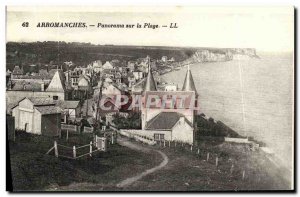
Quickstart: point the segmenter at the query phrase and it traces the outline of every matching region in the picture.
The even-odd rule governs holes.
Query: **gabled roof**
[[[59,92],[64,92],[66,91],[64,75],[62,71],[59,71],[57,70],[54,75],[47,89],[46,90],[46,91]]]
[[[107,62],[101,67],[104,69],[113,69],[113,66],[109,61],[105,61]]]
[[[13,70],[13,74],[16,75],[22,75],[23,73],[23,69],[18,66],[15,66]]]
[[[197,96],[197,92],[194,82],[189,66],[188,67],[188,68],[185,79],[183,84],[182,91],[194,91],[196,94]]]
[[[42,115],[55,114],[61,113],[61,108],[60,108],[56,106],[37,106],[39,107],[35,107]]]
[[[36,97],[25,97],[16,102],[12,104],[10,104],[11,109],[12,109],[18,106],[20,102],[26,99],[30,100],[31,103],[35,106],[55,106],[55,102],[54,100],[50,98]]]
[[[34,106],[44,106],[55,105],[55,101],[51,98],[35,97],[28,97],[28,99],[32,102]],[[22,98],[21,102],[23,100]]]
[[[149,121],[147,122],[146,126],[146,130],[172,130],[172,129],[182,116],[183,117],[184,117],[182,114],[175,112],[162,112],[160,113]],[[185,118],[185,120],[192,128],[192,124]]]
[[[42,91],[41,84],[42,83],[36,82],[32,82],[34,81],[29,82],[23,81],[15,81],[14,86],[13,84],[12,90],[21,91]]]
[[[84,79],[88,82],[90,82],[90,77],[86,75],[81,75],[78,80],[78,82],[82,79]]]
[[[102,66],[102,61],[100,60],[96,60],[95,62],[94,60],[92,67],[95,68],[101,68]]]

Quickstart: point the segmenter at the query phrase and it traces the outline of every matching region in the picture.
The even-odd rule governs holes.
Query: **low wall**
[[[153,139],[153,133],[148,131],[142,130],[125,129],[120,129],[120,131],[124,131],[128,133],[133,137],[134,135],[143,136],[144,136],[150,139]]]
[[[151,145],[155,145],[156,143],[156,141],[154,141],[153,136],[146,131],[142,130],[131,130],[121,129],[117,132],[120,132],[118,133],[129,138],[133,138],[137,141],[138,141]]]
[[[252,143],[248,141],[248,138],[232,138],[226,137],[224,138],[225,142],[229,142],[242,143]]]

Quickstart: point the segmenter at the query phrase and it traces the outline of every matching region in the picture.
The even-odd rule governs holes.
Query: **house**
[[[137,81],[133,73],[129,73],[128,76],[127,80],[128,82],[128,87],[130,87],[131,88],[136,82]]]
[[[56,105],[62,109],[61,122],[64,123],[68,123],[68,120],[73,120],[80,117],[81,109],[79,102],[80,101],[55,101]]]
[[[122,76],[120,72],[116,72],[114,75],[114,81],[115,83],[120,84],[121,82],[121,80]]]
[[[63,73],[61,69],[60,72],[58,69],[54,75],[49,85],[46,90],[47,93],[52,92],[55,94],[52,98],[55,100],[67,100],[70,96],[71,98],[71,88],[66,80],[64,73]]]
[[[162,56],[161,60],[163,61],[161,62],[167,62],[168,61],[168,57],[166,56]]]
[[[100,88],[95,90],[94,96],[93,111],[93,115],[95,118],[99,115],[100,117],[104,117],[105,115],[106,114],[112,112],[118,112],[121,107],[121,106],[118,105],[117,99],[120,98],[120,97],[122,93],[120,89],[112,83],[110,79],[108,78],[106,78],[102,88],[102,94],[100,102],[98,104],[99,95],[100,91],[99,93]],[[98,110],[98,114],[97,116],[97,112]]]
[[[111,96],[121,95],[121,91],[116,87],[118,86],[116,86],[111,83],[104,83],[102,90],[102,95]]]
[[[177,91],[177,86],[174,84],[169,84],[165,85],[165,91]]]
[[[49,84],[35,80],[29,81],[15,81],[8,85],[9,86],[6,92],[7,104],[17,103],[18,102],[25,97],[48,98],[50,98],[56,100],[67,100],[72,97],[72,92],[70,88],[66,83],[64,76],[64,74],[60,71],[56,71],[55,75],[54,75]]]
[[[16,129],[21,129],[26,131],[26,132],[40,135],[55,136],[60,136],[61,132],[61,108],[57,107],[53,99],[47,98],[36,98],[31,97],[20,100],[16,106],[12,108],[12,115],[15,119],[15,125]]]
[[[191,122],[187,120],[185,116],[179,113],[175,112],[161,112],[153,118],[148,122],[145,128],[146,131],[149,132],[153,133],[153,137],[155,141],[165,140],[178,141],[187,143],[191,144],[193,143],[194,133],[193,129],[194,130],[193,126]]]
[[[99,60],[95,61],[92,63],[93,72],[94,71],[96,73],[100,73],[102,70],[102,62]]]
[[[103,70],[110,70],[114,69],[114,66],[108,61],[106,61],[106,62],[102,67]]]
[[[91,76],[92,74],[93,68],[91,66],[85,67],[79,66],[81,67],[76,67],[75,66],[74,71],[80,74],[79,75],[83,74],[81,75],[87,75]]]
[[[33,81],[29,82],[24,80],[22,81],[16,81],[14,82],[12,88],[11,86],[11,90],[16,91],[28,91],[37,92],[41,92],[45,91],[45,83],[43,82],[39,82]]]
[[[23,75],[24,74],[23,67],[21,69],[19,66],[15,66],[13,70],[12,75],[16,75],[14,76],[19,75]]]
[[[135,69],[135,62],[133,61],[129,61],[127,65],[127,67],[129,70],[129,72],[133,72]]]
[[[90,85],[90,77],[86,75],[81,75],[78,80],[78,89],[83,90],[89,90],[91,86]]]
[[[137,71],[133,71],[132,73],[137,81],[143,78],[144,76],[142,71],[136,70]]]
[[[190,70],[188,69],[183,85],[182,91],[161,91],[157,89],[156,83],[152,74],[150,64],[149,66],[149,71],[147,76],[142,94],[141,118],[142,120],[142,131],[156,140],[163,140],[180,141],[186,143],[193,144],[195,135],[194,128],[194,117],[197,112],[198,96],[193,79],[192,75]],[[155,97],[154,104],[152,101]]]
[[[98,111],[98,116],[101,117],[106,117],[107,114],[114,113],[118,113],[121,108],[121,107],[116,101],[115,97],[108,97],[104,95],[102,98],[97,111]],[[94,110],[94,116],[96,119],[96,110]]]

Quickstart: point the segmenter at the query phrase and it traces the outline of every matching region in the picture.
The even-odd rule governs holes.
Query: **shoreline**
[[[271,147],[273,146],[268,145],[269,142],[264,140],[265,141],[261,141],[262,142],[268,144],[260,147],[258,148],[264,148],[260,151],[264,151],[264,152],[266,155],[266,157],[272,158],[273,156],[272,162],[276,163],[275,164],[276,166],[279,162],[280,165],[284,167],[291,173],[293,172],[293,169],[290,164],[283,164],[285,163],[283,159],[282,161],[280,154],[276,154],[278,153]],[[172,72],[180,71],[188,66],[192,66],[196,65],[198,66],[207,64],[212,63],[218,63],[222,64],[224,62],[196,62],[198,63],[194,63],[182,65],[175,68],[170,71],[165,73],[161,75],[158,76],[161,78],[163,78],[167,75],[165,74],[169,74]],[[255,138],[251,135],[250,135],[246,137],[251,137],[252,139],[251,141],[255,143],[260,142],[260,141],[259,139]],[[271,150],[270,152],[274,152],[270,154],[271,153],[266,152],[265,153],[265,149]],[[249,59],[256,59],[258,58],[249,57]],[[236,59],[234,59],[230,61],[239,61]],[[242,134],[244,134],[244,132],[239,132]],[[260,59],[262,58],[258,56],[259,60]],[[254,131],[253,133],[255,133]]]

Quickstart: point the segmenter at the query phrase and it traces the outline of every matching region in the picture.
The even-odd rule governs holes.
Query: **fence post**
[[[169,141],[169,148],[171,145],[171,141]]]
[[[114,144],[114,133],[112,133],[111,142],[111,144]]]
[[[58,150],[57,143],[58,142],[54,141],[54,146],[55,152],[55,156],[58,157]]]
[[[209,159],[209,153],[207,153],[207,162]]]
[[[90,157],[92,157],[92,144],[93,144],[91,140],[90,142]]]
[[[234,165],[232,163],[230,170],[230,174],[232,174],[234,169]]]
[[[193,149],[193,145],[191,145],[191,149],[190,149],[192,153]]]
[[[218,155],[216,158],[216,166],[218,166]]]
[[[73,158],[76,159],[76,148],[77,147],[73,146]]]
[[[197,154],[199,155],[200,153],[200,149],[198,148]]]
[[[176,147],[176,140],[175,142],[175,146],[173,147]]]
[[[67,128],[66,141],[68,141],[69,136],[69,132]]]
[[[166,147],[166,144],[164,139],[164,147]]]
[[[242,176],[242,180],[246,179],[245,178],[245,170],[243,170]]]

